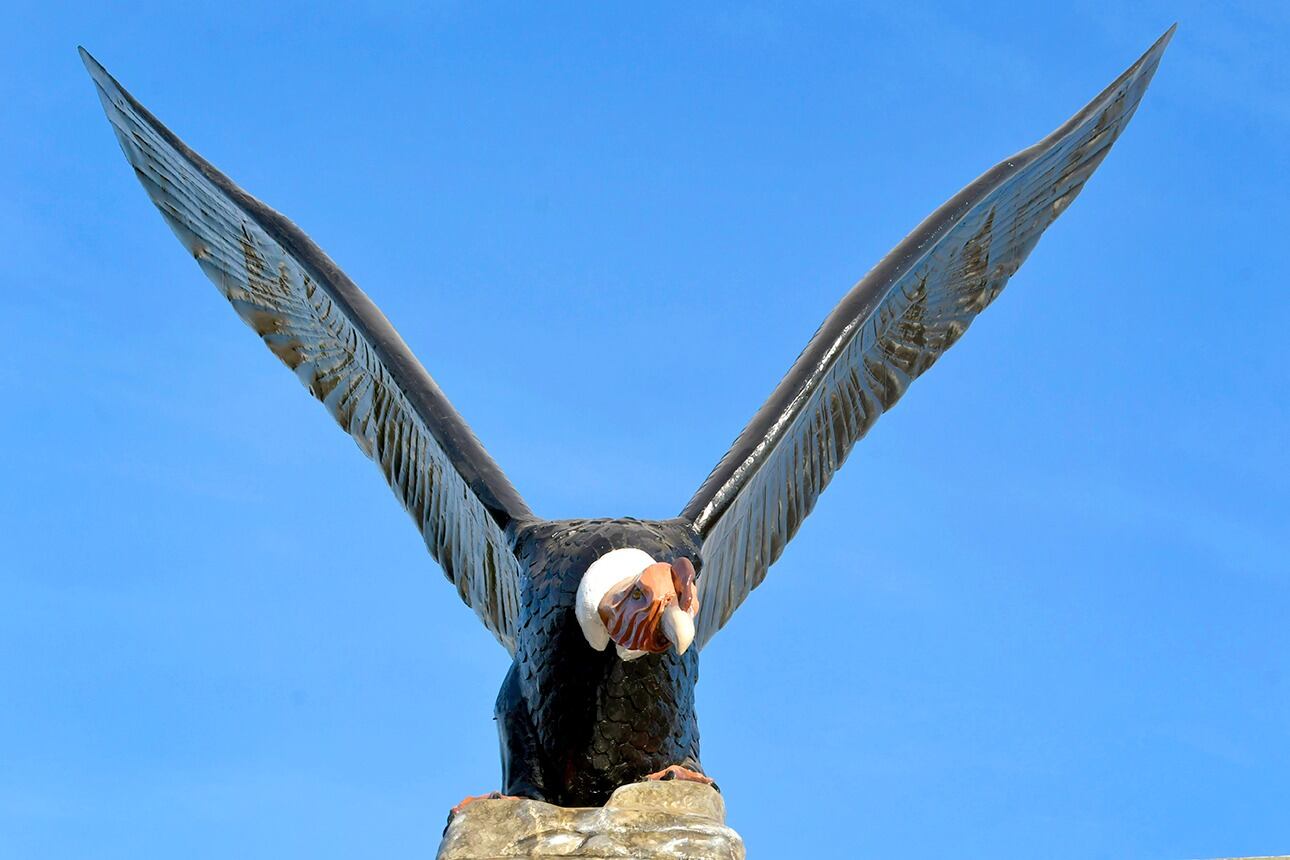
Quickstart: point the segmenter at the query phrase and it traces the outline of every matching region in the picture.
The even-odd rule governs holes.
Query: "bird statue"
[[[502,762],[502,790],[483,797],[519,796],[566,806],[601,805],[618,786],[648,778],[712,782],[701,764],[695,698],[700,652],[767,574],[856,443],[996,298],[1052,222],[1067,208],[1130,121],[1173,33],[1172,27],[1139,60],[1055,132],[985,172],[930,215],[846,294],[678,516],[663,520],[624,518],[548,520],[535,515],[381,311],[298,226],[247,193],[180,140],[83,50],[81,54],[122,148],[144,189],[188,252],[243,319],[377,465],[456,592],[514,658],[495,703]]]

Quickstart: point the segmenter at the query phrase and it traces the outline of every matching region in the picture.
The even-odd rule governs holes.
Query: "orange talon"
[[[679,765],[672,765],[659,771],[650,774],[645,777],[646,780],[665,781],[674,779],[697,782],[715,787],[714,780],[703,774]]]
[[[449,821],[471,803],[482,800],[503,799],[515,799],[503,794],[498,791],[493,791],[486,794],[474,796],[468,796],[450,810]]]

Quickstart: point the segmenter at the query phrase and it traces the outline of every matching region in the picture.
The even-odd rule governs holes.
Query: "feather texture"
[[[697,644],[706,644],[764,577],[859,439],[964,332],[976,316],[996,298],[1050,224],[1073,200],[1133,115],[1173,32],[1172,27],[1147,53],[1080,112],[1043,141],[992,168],[935,212],[856,285],[825,321],[781,383],[682,512],[703,537]]]
[[[528,508],[380,311],[300,229],[249,195],[185,145],[126,92],[91,56],[81,53],[124,152],[148,194],[180,241],[235,309],[379,467],[398,499],[416,522],[431,553],[463,599],[510,652],[514,652],[520,586],[518,564],[504,533],[511,521],[530,517]]]

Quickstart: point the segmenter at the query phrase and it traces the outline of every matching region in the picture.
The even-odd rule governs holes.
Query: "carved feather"
[[[427,547],[463,599],[508,650],[513,653],[519,591],[518,565],[503,532],[513,520],[530,516],[529,509],[422,366],[376,306],[298,227],[233,184],[229,179],[186,146],[122,88],[83,48],[81,54],[124,152],[144,188],[178,238],[235,309],[379,467],[399,501],[417,523]]]
[[[930,367],[998,295],[1034,247],[1043,231],[1067,208],[1132,117],[1172,35],[1172,27],[1137,62],[1077,114],[1042,141],[993,167],[939,208],[858,283],[828,317],[782,381],[682,511],[703,537],[697,642],[703,646],[721,628],[776,561],[854,445],[904,393],[910,383]]]

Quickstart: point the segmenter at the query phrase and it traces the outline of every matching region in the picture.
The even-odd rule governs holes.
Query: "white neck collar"
[[[599,614],[599,605],[611,587],[625,579],[639,574],[656,561],[642,550],[631,548],[614,550],[598,558],[583,575],[576,594],[575,614],[586,639],[594,650],[603,651],[611,640],[607,629]],[[634,660],[649,652],[626,649],[615,643],[618,656],[625,660]]]

